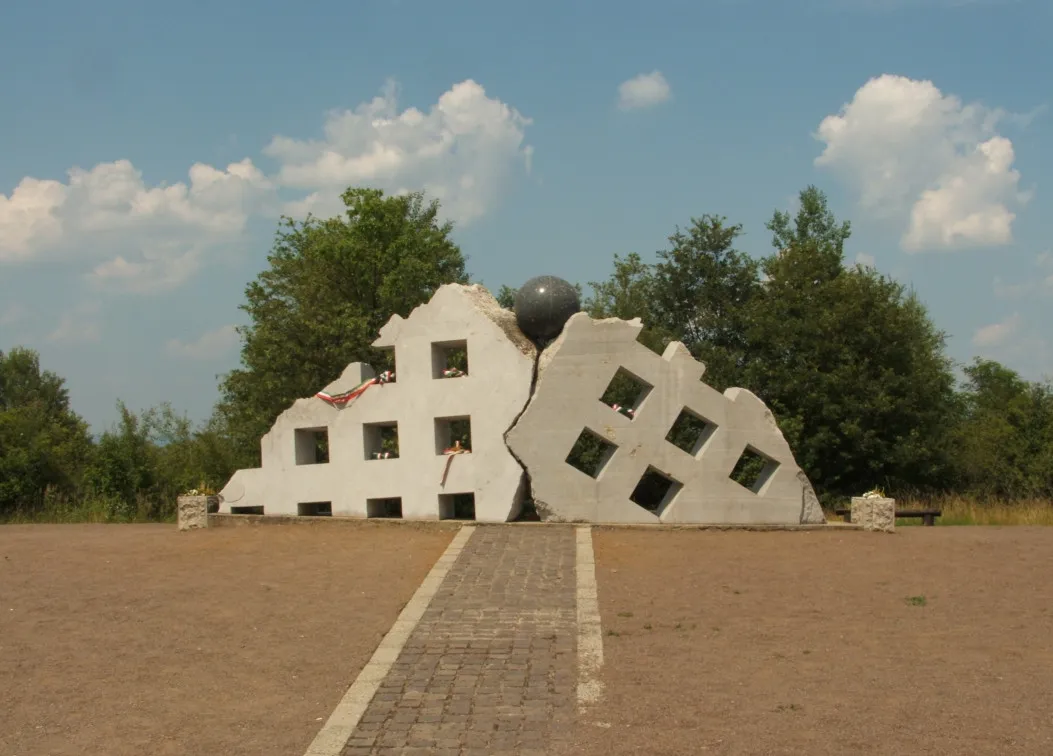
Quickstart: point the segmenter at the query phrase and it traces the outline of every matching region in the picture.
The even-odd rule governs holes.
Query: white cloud
[[[856,255],[855,262],[858,266],[867,267],[874,267],[876,262],[875,256],[861,252],[860,252]]]
[[[219,358],[230,352],[239,342],[239,337],[235,325],[225,325],[215,330],[206,332],[197,339],[190,342],[183,342],[177,339],[170,339],[166,345],[166,352],[170,357],[198,360],[210,360]]]
[[[972,340],[973,345],[977,347],[993,347],[1004,346],[1015,336],[1019,333],[1022,325],[1022,319],[1019,313],[1014,313],[1002,321],[979,328],[974,334]]]
[[[99,341],[101,336],[101,327],[98,318],[100,308],[97,302],[87,302],[62,315],[56,327],[47,337],[49,341],[74,344],[79,343],[91,343]]]
[[[8,326],[13,325],[25,319],[28,313],[25,307],[17,303],[9,303],[0,314],[0,326]]]
[[[1035,267],[1038,268],[1038,274],[1018,283],[1006,283],[999,277],[994,277],[993,286],[995,296],[1003,298],[1011,298],[1030,295],[1035,293],[1053,295],[1053,251],[1046,251],[1035,256]]]
[[[618,86],[618,107],[623,110],[641,109],[655,106],[669,99],[671,95],[671,88],[661,71],[656,70],[649,73],[642,73],[623,82]]]
[[[430,197],[440,199],[445,216],[466,224],[484,214],[490,208],[516,166],[524,166],[529,172],[532,148],[524,143],[525,129],[532,121],[498,99],[488,97],[483,87],[470,79],[451,86],[426,113],[412,106],[399,112],[396,86],[390,81],[380,95],[352,110],[333,112],[326,117],[323,140],[301,140],[277,135],[263,152],[281,163],[276,179],[282,186],[309,191],[307,196],[288,205],[285,212],[300,217],[309,211],[324,217],[341,213],[340,194],[350,185],[367,185],[395,193],[423,189]]]
[[[90,276],[94,279],[118,279],[135,291],[153,291],[160,287],[181,283],[196,269],[202,249],[240,236],[250,214],[274,187],[248,158],[221,170],[199,163],[189,169],[189,183],[146,185],[139,170],[126,160],[98,164],[90,170],[70,169],[67,183],[25,177],[8,198],[0,194],[0,262],[24,262],[48,257],[85,258],[90,262],[93,249],[117,255],[98,265]]]
[[[187,281],[216,251],[242,239],[251,215],[273,216],[279,211],[278,190],[299,190],[300,198],[285,204],[285,213],[301,218],[309,212],[326,217],[341,213],[340,194],[350,186],[372,186],[394,193],[421,190],[442,203],[444,216],[463,223],[473,221],[492,207],[516,167],[530,168],[532,148],[523,141],[531,120],[487,93],[478,83],[468,79],[451,87],[425,112],[412,107],[398,111],[395,84],[389,83],[380,95],[354,109],[330,113],[325,121],[323,140],[302,140],[276,135],[263,152],[279,162],[275,176],[265,176],[248,157],[221,170],[199,162],[191,166],[187,182],[148,184],[128,159],[99,164],[89,170],[71,168],[66,181],[26,177],[7,195],[0,194],[0,264],[64,258],[87,268],[86,279],[96,287],[145,294],[173,288]]]
[[[1011,241],[1015,212],[1029,197],[1019,189],[1020,174],[1013,167],[1014,153],[1011,141],[995,131],[999,123],[1010,118],[1005,112],[978,104],[964,105],[958,97],[943,94],[933,83],[886,74],[868,81],[838,113],[822,119],[816,137],[826,145],[815,164],[830,169],[858,193],[861,207],[874,217],[906,220],[900,246],[907,252],[1005,244]]]

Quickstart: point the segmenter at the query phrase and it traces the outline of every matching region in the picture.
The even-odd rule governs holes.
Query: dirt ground
[[[340,527],[270,526],[227,528],[181,533],[172,525],[41,525],[0,527],[0,756],[82,755],[278,755],[302,753],[452,537],[454,531],[401,525],[357,525]]]
[[[586,754],[918,754],[1053,754],[1053,528],[909,528],[890,536],[857,532],[798,533],[594,531],[600,602],[604,629],[606,698],[577,730],[573,753]]]

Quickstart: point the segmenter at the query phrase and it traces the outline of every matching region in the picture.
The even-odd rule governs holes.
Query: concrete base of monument
[[[457,529],[465,525],[488,527],[515,527],[520,528],[543,527],[576,527],[587,524],[597,529],[690,530],[770,532],[776,531],[797,532],[839,532],[864,530],[863,526],[856,523],[831,522],[824,524],[798,524],[656,523],[584,523],[527,521],[521,522],[497,523],[450,519],[438,520],[411,520],[391,518],[365,518],[337,516],[264,515],[253,514],[209,514],[208,527],[232,527],[258,525],[284,525],[294,524],[335,527],[373,525],[380,527],[414,527],[444,529]]]

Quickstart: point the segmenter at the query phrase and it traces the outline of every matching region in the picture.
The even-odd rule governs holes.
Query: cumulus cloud
[[[1015,211],[1027,201],[1028,195],[1020,189],[1020,173],[1012,167],[1015,157],[1012,142],[997,132],[997,127],[1009,117],[1005,112],[978,104],[963,104],[959,98],[942,92],[931,82],[886,74],[868,81],[838,113],[822,119],[815,137],[826,145],[815,163],[833,172],[857,193],[863,210],[878,218],[905,221],[900,245],[907,252],[1001,245],[1011,241]]]
[[[396,193],[423,190],[441,202],[445,217],[467,224],[491,208],[516,168],[529,171],[532,149],[525,141],[525,130],[532,121],[498,99],[489,97],[481,85],[468,79],[452,86],[426,112],[413,107],[399,111],[395,84],[389,82],[380,95],[351,110],[332,112],[325,118],[323,140],[304,140],[276,135],[263,152],[278,163],[275,175],[267,176],[248,158],[222,169],[199,163],[190,168],[186,182],[146,184],[140,171],[128,160],[100,163],[89,170],[71,168],[65,181],[24,177],[8,195],[0,194],[0,264],[29,263],[49,258],[73,260],[88,268],[87,279],[98,288],[145,294],[176,287],[188,280],[218,249],[244,238],[245,227],[252,215],[275,216],[279,210],[298,218],[310,212],[327,218],[342,211],[341,194],[348,186],[365,185]],[[279,189],[300,195],[282,207],[278,201]]]
[[[525,129],[532,121],[502,101],[487,96],[485,89],[473,80],[467,80],[452,86],[425,112],[412,106],[399,111],[396,86],[390,81],[380,95],[354,109],[332,112],[326,117],[322,140],[303,140],[277,135],[263,151],[281,164],[276,179],[284,187],[308,191],[307,196],[288,205],[285,212],[299,217],[309,212],[326,217],[341,212],[340,194],[350,185],[366,185],[397,193],[421,189],[441,202],[445,216],[465,224],[487,212],[516,168],[529,169],[533,149],[525,143]]]
[[[1053,251],[1047,251],[1036,255],[1034,263],[1036,270],[1036,274],[1023,281],[1015,283],[1006,283],[999,277],[994,277],[993,286],[995,295],[1002,298],[1011,298],[1036,294],[1042,294],[1053,295]]]
[[[9,303],[0,313],[0,326],[10,326],[22,321],[27,317],[28,313],[24,306],[17,303]]]
[[[100,309],[97,302],[85,303],[62,315],[56,327],[48,336],[48,340],[52,342],[72,344],[98,342],[101,336],[101,326],[98,318]]]
[[[871,268],[875,266],[876,260],[874,256],[860,251],[856,256],[855,261],[856,265],[863,267],[869,267]]]
[[[171,339],[166,344],[165,351],[170,357],[198,360],[210,360],[219,358],[229,353],[239,342],[239,337],[235,325],[226,325],[217,329],[206,332],[194,341],[184,342],[177,339]]]
[[[661,71],[656,70],[649,73],[642,73],[623,82],[618,86],[618,107],[623,110],[639,109],[652,107],[668,100],[671,95],[671,88]]]
[[[977,329],[972,338],[973,345],[977,347],[993,347],[1004,346],[1015,336],[1019,333],[1022,325],[1022,319],[1020,313],[1014,313],[1003,320]]]
[[[237,237],[243,230],[250,214],[274,187],[248,158],[223,170],[199,163],[189,169],[189,182],[146,186],[140,171],[127,160],[99,164],[89,170],[71,168],[66,182],[25,177],[8,197],[0,194],[0,262],[23,262],[57,256],[90,258],[93,249],[118,254],[94,268],[91,278],[123,280],[134,291],[153,291],[160,287],[181,283],[196,269],[202,249]]]

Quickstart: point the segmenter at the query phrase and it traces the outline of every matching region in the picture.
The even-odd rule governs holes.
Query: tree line
[[[844,248],[851,235],[850,223],[836,220],[821,190],[803,189],[797,214],[776,211],[768,223],[772,250],[760,257],[739,249],[742,226],[708,213],[675,230],[650,263],[639,254],[615,255],[609,277],[591,283],[584,307],[594,317],[643,318],[642,343],[660,353],[671,340],[679,340],[707,367],[705,380],[718,389],[746,386],[770,406],[799,463],[827,504],[878,486],[892,495],[966,494],[984,499],[1053,498],[1053,383],[1029,381],[995,361],[979,359],[960,367],[946,355],[946,340],[912,290],[869,267],[846,265]],[[266,268],[246,288],[240,365],[220,379],[220,398],[209,421],[197,427],[168,404],[137,413],[118,403],[119,421],[95,438],[71,406],[64,379],[41,367],[36,352],[18,346],[0,355],[0,517],[130,520],[171,518],[177,494],[191,489],[217,491],[236,469],[259,464],[259,440],[283,409],[333,380],[350,361],[362,360],[384,369],[388,356],[370,347],[380,327],[394,314],[406,316],[445,283],[468,283],[467,261],[452,238],[452,224],[439,220],[439,204],[420,193],[388,197],[381,190],[354,188],[344,193],[345,215],[329,219],[281,220]],[[502,286],[498,299],[509,308],[516,291]]]

